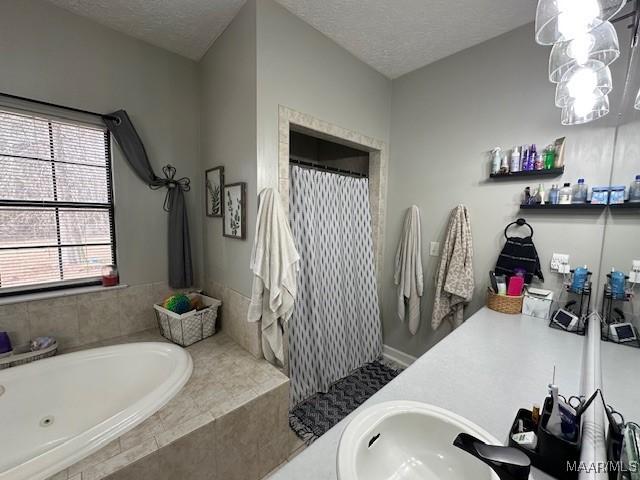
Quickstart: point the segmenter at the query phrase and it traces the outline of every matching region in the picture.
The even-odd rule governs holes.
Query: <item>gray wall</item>
[[[258,64],[258,188],[278,187],[278,106],[282,105],[337,125],[386,142],[389,140],[389,118],[391,95],[391,81],[371,68],[272,0],[261,0],[258,4],[257,26]]]
[[[247,182],[247,241],[222,237],[222,218],[203,217],[204,227],[204,259],[207,283],[214,282],[224,285],[249,297],[251,290],[251,278],[249,263],[255,228],[255,218],[257,210],[256,113],[256,0],[249,0],[231,24],[213,45],[202,60],[200,66],[200,86],[202,97],[201,113],[203,170],[221,165],[225,167],[225,183]]]
[[[180,176],[189,176],[193,181],[191,191],[187,196],[192,237],[193,259],[197,282],[201,279],[202,251],[201,217],[202,213],[200,173],[197,68],[195,63],[106,28],[39,0],[3,0],[0,4],[0,91],[13,94],[100,112],[107,112],[122,108],[128,111],[144,143],[156,173],[169,162],[176,167]],[[131,284],[167,281],[167,218],[162,209],[165,191],[152,191],[137,178],[115,148],[114,153],[114,175],[119,269],[122,281]]]
[[[449,213],[460,202],[470,208],[475,252],[474,258],[476,293],[466,313],[467,317],[484,305],[488,271],[492,269],[503,244],[503,230],[506,224],[523,215],[534,226],[536,243],[546,279],[545,288],[558,289],[560,277],[548,271],[552,252],[571,254],[571,265],[588,264],[597,276],[604,228],[604,215],[567,213],[547,214],[518,212],[520,197],[525,186],[537,187],[536,183],[524,181],[496,182],[488,181],[488,151],[496,145],[509,149],[514,145],[535,143],[542,148],[560,136],[567,136],[566,172],[562,178],[544,181],[547,190],[552,183],[573,182],[583,176],[589,185],[608,185],[615,128],[603,121],[584,126],[565,128],[560,125],[560,111],[554,107],[554,88],[545,77],[549,50],[534,43],[532,25],[528,25],[397,79],[393,83],[391,130],[391,151],[386,241],[383,319],[385,343],[410,354],[419,356],[451,330],[445,325],[433,333],[430,325],[434,288],[434,278],[439,258],[428,257],[430,241],[443,241]],[[422,305],[422,323],[418,334],[413,338],[395,314],[396,289],[389,274],[401,228],[402,214],[412,203],[421,208],[425,289]],[[622,59],[616,68],[624,67]]]

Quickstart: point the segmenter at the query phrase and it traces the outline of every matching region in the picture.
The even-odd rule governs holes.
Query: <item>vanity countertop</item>
[[[640,362],[640,349],[614,343],[602,341],[600,345],[601,349],[602,381],[603,392],[607,403],[624,416],[626,422],[633,422],[640,423],[640,406],[637,393],[640,388],[640,380],[637,373]]]
[[[505,443],[518,408],[530,408],[534,403],[541,404],[547,393],[547,386],[551,381],[554,364],[556,368],[556,381],[561,393],[580,394],[580,375],[586,341],[584,337],[549,328],[547,321],[525,316],[505,315],[483,308],[421,357],[412,365],[345,419],[275,473],[269,480],[335,480],[337,448],[342,432],[354,414],[371,405],[392,400],[414,400],[442,407],[461,415],[474,422]],[[532,479],[545,480],[552,478],[533,468]],[[421,328],[429,328],[426,323]]]

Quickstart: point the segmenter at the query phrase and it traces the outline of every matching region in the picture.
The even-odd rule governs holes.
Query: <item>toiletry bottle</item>
[[[577,184],[573,186],[572,191],[572,198],[571,202],[574,204],[579,204],[586,203],[587,199],[588,190],[588,186],[585,184],[585,180],[583,178],[579,179]]]
[[[631,185],[629,191],[629,202],[636,203],[640,203],[640,175],[635,176],[635,180]]]
[[[553,183],[552,187],[549,192],[549,203],[554,205],[558,204],[559,199],[558,198],[559,194],[559,190],[557,185]]]
[[[558,386],[550,384],[549,387],[549,391],[552,401],[552,408],[551,413],[547,421],[546,425],[546,429],[553,435],[559,438],[563,438],[562,427],[562,419],[560,413],[559,399],[558,392]]]
[[[609,282],[610,284],[611,295],[613,299],[624,299],[626,294],[626,276],[624,272],[615,271],[615,269],[612,269]]]
[[[527,170],[532,172],[535,168],[535,161],[537,154],[536,144],[532,144],[530,148],[528,157],[527,166]]]
[[[542,204],[540,205],[545,205],[545,190],[543,184],[541,183],[538,188],[537,199],[536,198],[537,203]]]
[[[517,147],[513,147],[511,155],[510,167],[510,171],[513,172],[519,172],[521,167],[520,164],[520,151],[519,147],[515,146]]]
[[[544,152],[544,168],[547,169],[553,169],[555,164],[555,149],[552,145],[548,145]]]
[[[501,152],[500,155],[501,162],[500,167],[500,173],[503,174],[508,174],[509,172],[509,159],[506,153],[507,152]]]
[[[552,407],[551,412],[546,424],[546,430],[553,435],[559,438],[572,441],[577,437],[578,429],[578,419],[575,410],[569,405],[560,399],[557,385],[549,384],[549,391],[552,403]]]
[[[584,267],[578,267],[574,270],[572,283],[571,288],[573,293],[581,294],[585,286],[588,276],[588,266],[584,264]]]
[[[572,193],[571,184],[569,183],[564,183],[564,187],[559,190],[558,200],[558,204],[564,205],[571,204],[572,200]]]
[[[492,166],[491,173],[493,174],[497,174],[500,172],[501,162],[501,154],[500,156],[501,148],[499,147],[495,147],[495,148],[491,150],[491,156]]]
[[[544,166],[544,164],[543,157],[541,153],[536,153],[534,161],[534,169],[537,170],[543,170]]]
[[[529,153],[529,146],[527,145],[523,145],[521,149],[521,159],[520,161],[521,171],[525,171],[527,170],[527,166]]]

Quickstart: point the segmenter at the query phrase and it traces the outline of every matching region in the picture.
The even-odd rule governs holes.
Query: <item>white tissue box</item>
[[[550,318],[551,307],[553,302],[553,292],[548,290],[533,288],[527,288],[524,295],[522,314],[546,320]]]

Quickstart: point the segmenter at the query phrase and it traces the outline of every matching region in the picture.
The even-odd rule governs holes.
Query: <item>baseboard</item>
[[[418,359],[401,351],[391,347],[387,345],[383,345],[383,357],[404,367],[408,367]]]

